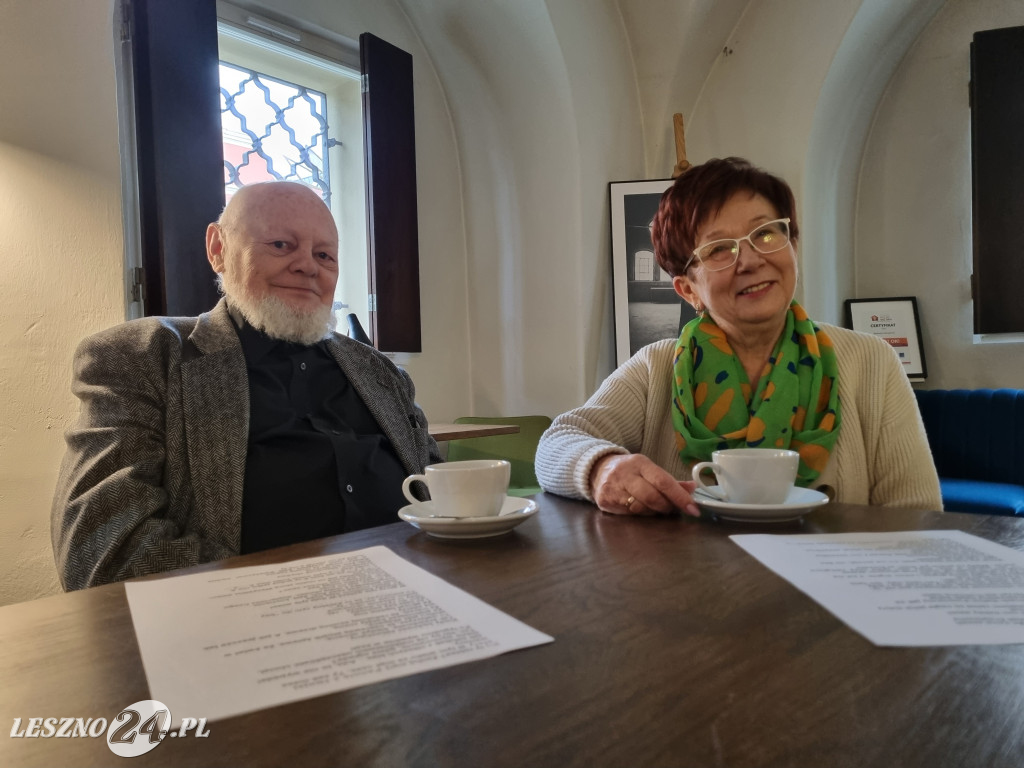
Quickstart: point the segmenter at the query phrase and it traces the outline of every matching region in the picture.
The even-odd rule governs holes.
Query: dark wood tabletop
[[[519,433],[520,427],[516,424],[472,424],[438,423],[431,422],[429,426],[429,433],[435,440],[440,442],[449,440],[515,434]]]
[[[171,738],[126,765],[209,766],[696,766],[829,768],[973,766],[1019,768],[1024,761],[1024,645],[878,648],[728,540],[738,532],[819,532],[957,529],[1024,550],[1024,521],[1015,518],[833,505],[816,510],[802,523],[750,526],[676,517],[625,518],[601,514],[588,504],[540,495],[540,513],[504,537],[467,541],[438,541],[403,523],[224,561],[200,569],[272,563],[381,545],[556,639],[553,643],[210,723],[208,738]],[[149,696],[123,586],[112,585],[0,608],[0,723],[8,730],[17,717],[107,717]],[[102,738],[13,738],[0,733],[0,766],[119,765]]]

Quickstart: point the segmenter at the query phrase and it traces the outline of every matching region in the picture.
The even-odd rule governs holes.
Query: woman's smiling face
[[[777,325],[780,333],[787,311],[795,293],[797,274],[796,254],[793,242],[773,253],[763,254],[755,250],[748,241],[742,241],[736,264],[718,271],[710,271],[695,261],[685,273],[674,278],[673,284],[678,294],[692,305],[705,308],[729,338],[742,341],[746,336],[761,337],[767,329]],[[698,228],[697,246],[719,239],[744,237],[761,224],[780,218],[780,214],[768,200],[760,195],[742,191],[729,198],[718,213]]]

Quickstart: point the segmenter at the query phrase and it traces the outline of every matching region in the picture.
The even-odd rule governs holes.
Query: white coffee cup
[[[799,454],[791,450],[766,448],[741,448],[720,450],[712,453],[712,462],[698,462],[692,469],[692,477],[698,488],[711,495],[731,503],[772,505],[784,503],[794,485],[799,465]],[[707,486],[701,476],[704,469],[711,469],[715,475],[722,493],[718,493]]]
[[[498,516],[506,499],[510,476],[510,463],[503,460],[468,460],[429,465],[425,469],[425,473],[411,475],[403,480],[402,491],[406,498],[414,504],[421,502],[410,493],[411,482],[420,481],[427,486],[434,509],[433,514],[456,517]]]

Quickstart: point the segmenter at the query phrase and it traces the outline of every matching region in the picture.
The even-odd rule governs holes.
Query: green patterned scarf
[[[801,454],[797,485],[806,487],[813,483],[825,467],[839,433],[841,419],[838,392],[838,365],[831,339],[809,319],[804,309],[794,301],[787,313],[784,330],[761,375],[757,390],[753,394],[744,369],[724,334],[709,315],[699,316],[685,325],[675,348],[673,379],[673,420],[680,457],[686,465],[710,459],[714,450],[744,447],[788,448]]]

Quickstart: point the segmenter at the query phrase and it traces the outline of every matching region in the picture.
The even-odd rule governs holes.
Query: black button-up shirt
[[[276,340],[244,323],[238,331],[247,365],[250,407],[248,447],[243,500],[241,550],[242,554],[396,521],[398,509],[407,504],[400,487],[407,473],[384,433],[323,342],[308,346]]]

